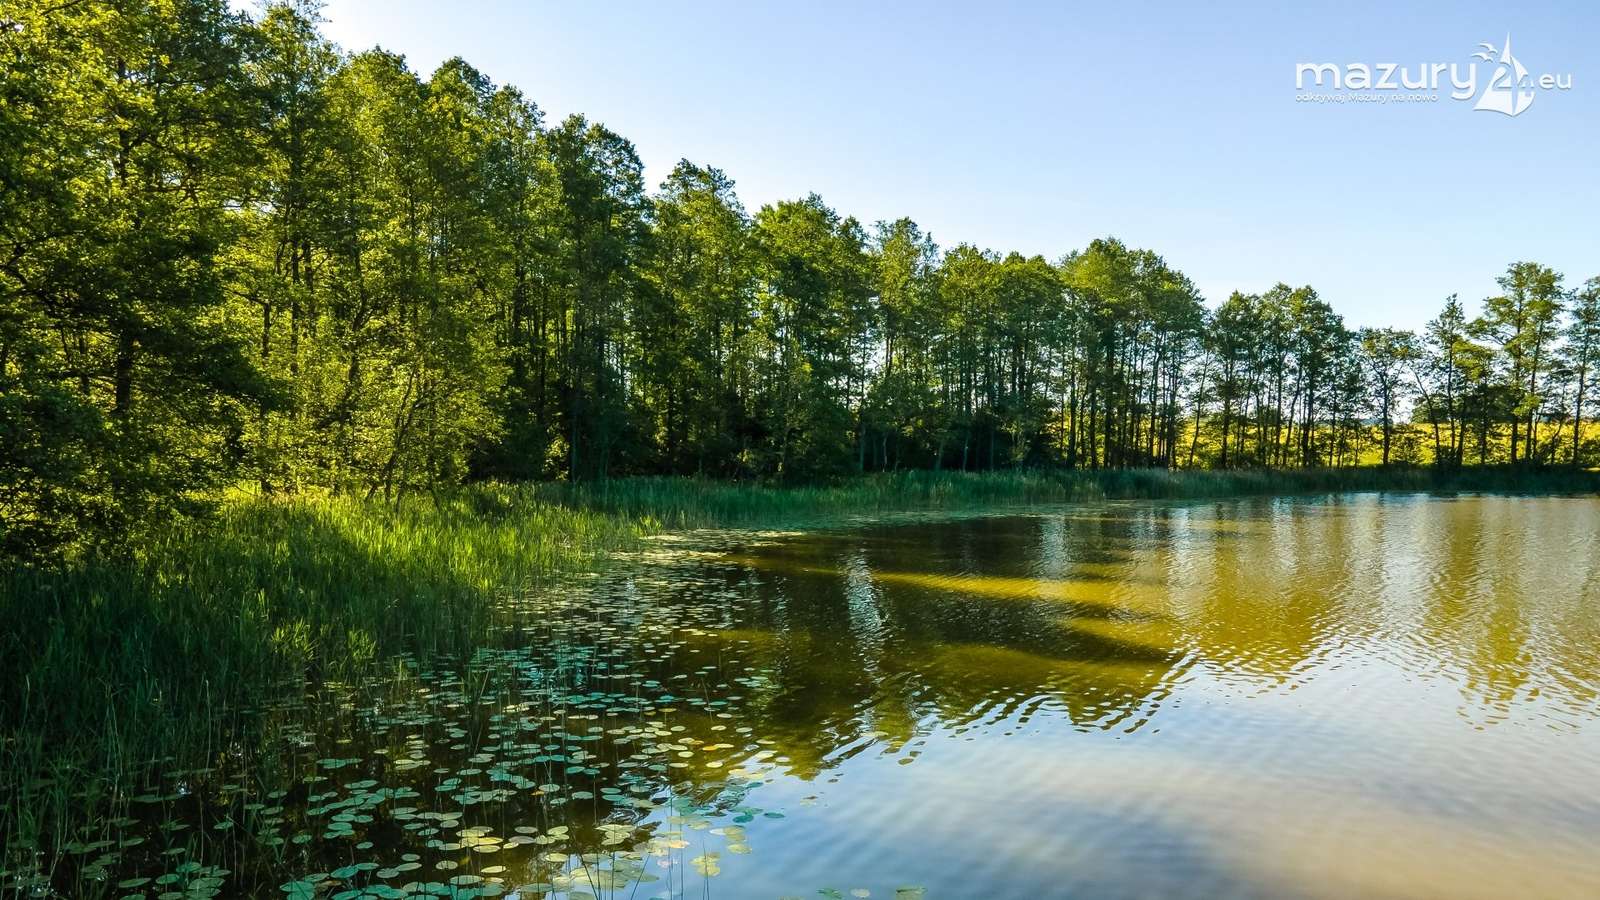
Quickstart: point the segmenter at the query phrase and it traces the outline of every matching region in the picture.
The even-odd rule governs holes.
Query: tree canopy
[[[233,13],[224,0],[8,5],[0,29],[0,498],[5,556],[38,556],[114,542],[145,524],[200,512],[230,485],[284,494],[312,489],[390,497],[481,479],[593,479],[646,472],[797,481],[897,468],[1319,466],[1379,462],[1592,464],[1600,281],[1569,290],[1561,274],[1531,261],[1511,264],[1476,318],[1453,296],[1423,333],[1349,327],[1312,287],[1281,283],[1208,306],[1192,282],[1157,254],[1107,237],[1052,260],[961,245],[943,251],[912,219],[864,224],[812,195],[747,211],[726,172],[684,160],[653,191],[629,140],[579,115],[551,125],[531,100],[455,58],[425,77],[382,49],[348,55],[323,38],[311,0],[270,3],[256,16]]]

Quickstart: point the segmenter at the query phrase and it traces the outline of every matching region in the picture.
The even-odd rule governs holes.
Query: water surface
[[[1600,897],[1600,502],[1595,499],[1371,495],[1172,504],[1126,503],[948,520],[917,519],[789,535],[672,538],[601,575],[509,603],[503,633],[469,661],[402,664],[392,680],[338,691],[339,702],[277,709],[285,739],[276,774],[177,773],[145,798],[150,814],[126,820],[124,833],[157,837],[131,849],[101,848],[109,884],[142,872],[153,880],[116,893],[234,889],[293,896],[746,897],[1155,897]]]

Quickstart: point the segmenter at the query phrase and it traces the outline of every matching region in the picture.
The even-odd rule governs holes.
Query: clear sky
[[[579,111],[633,140],[654,186],[680,157],[726,170],[748,208],[815,191],[837,209],[867,222],[910,215],[947,247],[963,242],[1053,258],[1104,234],[1155,250],[1192,277],[1212,302],[1281,281],[1312,284],[1353,325],[1420,326],[1449,292],[1473,303],[1496,290],[1492,278],[1514,259],[1535,259],[1566,273],[1569,285],[1600,271],[1600,3],[1437,3],[1396,10],[1393,3],[1174,3],[605,2],[522,0],[329,0],[326,32],[349,51],[377,45],[402,53],[424,75],[449,56],[461,56],[499,83],[516,84],[554,120]],[[1469,63],[1480,41],[1500,47],[1509,33],[1515,55],[1533,74],[1571,74],[1571,90],[1540,92],[1526,112],[1511,118],[1444,98],[1432,104],[1296,103],[1295,63]]]

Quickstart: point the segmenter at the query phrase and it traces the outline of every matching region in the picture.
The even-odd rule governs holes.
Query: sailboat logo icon
[[[1526,68],[1512,54],[1509,33],[1499,51],[1490,43],[1485,42],[1478,45],[1484,49],[1472,55],[1478,59],[1496,62],[1496,67],[1488,83],[1474,106],[1475,110],[1497,112],[1509,116],[1516,116],[1528,109],[1532,104],[1535,96],[1535,86]]]

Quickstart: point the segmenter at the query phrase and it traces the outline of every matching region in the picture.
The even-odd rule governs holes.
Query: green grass
[[[1507,467],[1479,467],[1444,473],[1430,468],[1359,468],[1284,470],[1047,470],[976,473],[918,471],[862,476],[818,486],[779,487],[683,478],[635,478],[589,483],[545,483],[498,489],[518,503],[555,504],[572,509],[648,518],[672,529],[707,527],[796,527],[843,517],[921,510],[963,510],[1119,499],[1172,499],[1361,491],[1458,491],[1564,493],[1600,493],[1600,472],[1565,469],[1526,470]]]
[[[635,547],[650,531],[703,527],[789,528],[899,511],[970,510],[1118,498],[1177,498],[1372,490],[1600,492],[1600,472],[1470,469],[1447,475],[1424,469],[1359,469],[1307,471],[911,473],[869,476],[811,487],[771,487],[684,479],[640,478],[589,484],[478,485],[439,500],[417,499],[395,506],[333,498],[233,501],[211,524],[174,529],[124,559],[79,560],[57,569],[0,572],[0,791],[8,799],[0,815],[0,841],[10,849],[61,845],[71,830],[142,782],[156,760],[169,769],[208,765],[224,754],[250,753],[263,722],[253,711],[326,680],[354,681],[396,655],[464,654],[484,639],[501,591],[598,565],[606,554]]]
[[[235,502],[205,529],[176,530],[124,560],[82,561],[58,571],[14,571],[0,575],[0,679],[4,716],[0,733],[0,793],[10,798],[0,813],[0,844],[56,844],[78,815],[139,784],[152,760],[165,759],[178,768],[206,764],[225,752],[248,752],[256,737],[248,710],[295,693],[306,682],[356,679],[386,656],[464,652],[483,638],[496,594],[509,586],[593,566],[603,553],[633,546],[655,522],[540,504],[510,505],[510,491],[467,490],[441,503],[419,500],[396,508],[341,499]]]

